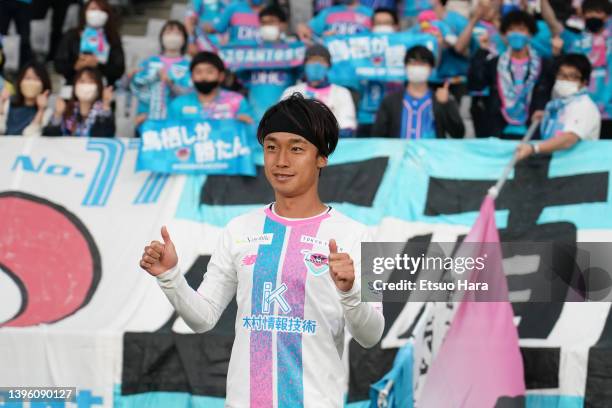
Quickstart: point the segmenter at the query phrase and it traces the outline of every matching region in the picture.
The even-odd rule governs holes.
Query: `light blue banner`
[[[248,175],[255,176],[255,168],[248,139],[249,128],[241,122],[234,120],[152,120],[145,122],[142,126],[142,140],[139,151],[136,167],[137,171],[146,170],[158,173]]]
[[[284,42],[282,43],[261,43],[253,45],[228,45],[220,48],[219,53],[227,68],[235,72],[264,69],[289,69],[301,66],[303,63],[305,51],[305,45],[300,42]]]
[[[332,68],[329,73],[330,81],[345,86],[356,87],[360,80],[399,81],[405,80],[405,74],[404,57],[407,50],[417,45],[422,45],[428,47],[436,56],[437,52],[437,45],[436,38],[430,34],[401,32],[389,34],[369,34],[345,36],[335,36],[326,38],[325,43],[332,56]]]

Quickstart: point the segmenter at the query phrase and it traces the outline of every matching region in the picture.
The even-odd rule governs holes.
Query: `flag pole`
[[[512,170],[517,162],[519,152],[515,151],[511,159],[506,166],[501,176],[495,184],[488,191],[488,195],[493,197],[495,200],[503,187]],[[532,138],[536,131],[540,122],[539,120],[531,123],[531,124],[524,136],[521,140],[521,143],[527,143]]]

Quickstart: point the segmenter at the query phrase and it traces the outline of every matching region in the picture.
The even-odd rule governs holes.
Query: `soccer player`
[[[380,341],[384,326],[381,304],[360,301],[360,243],[368,239],[367,228],[321,202],[318,192],[319,177],[338,142],[339,126],[333,114],[323,103],[296,94],[272,106],[261,119],[257,134],[258,141],[263,145],[265,174],[275,193],[275,202],[231,220],[223,231],[198,291],[190,287],[180,271],[175,247],[166,228],[162,227],[163,242],[153,241],[146,247],[139,265],[154,276],[177,312],[194,331],[201,333],[212,329],[231,300],[236,295],[238,308],[235,339],[228,369],[226,407],[258,407],[269,406],[288,407],[343,407],[346,378],[342,362],[345,326],[361,346],[372,347]]]

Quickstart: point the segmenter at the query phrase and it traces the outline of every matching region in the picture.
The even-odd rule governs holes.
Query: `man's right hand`
[[[144,248],[144,252],[140,261],[140,267],[153,276],[159,275],[171,269],[176,266],[178,262],[178,258],[175,247],[170,238],[167,228],[163,225],[161,232],[163,243],[156,241],[152,241],[149,245]]]

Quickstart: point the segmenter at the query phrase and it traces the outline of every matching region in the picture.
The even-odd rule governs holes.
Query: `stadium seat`
[[[165,24],[167,20],[161,19],[152,18],[148,20],[147,25],[146,32],[145,36],[149,38],[153,38],[157,39],[162,28],[164,24]]]
[[[5,71],[14,72],[18,71],[19,65],[19,55],[20,57],[19,42],[20,36],[16,35],[8,35],[2,37],[3,52],[5,53],[6,62],[4,67]]]

